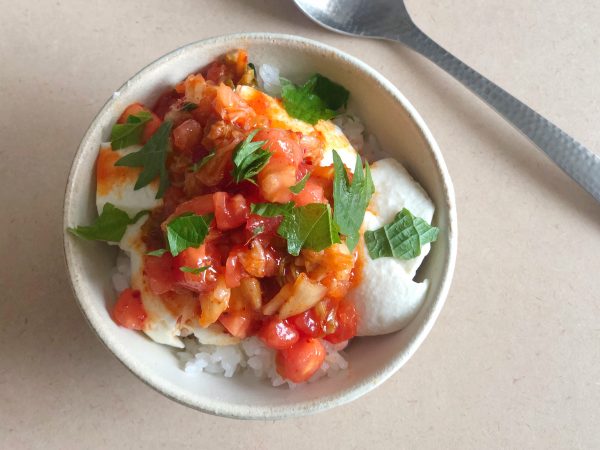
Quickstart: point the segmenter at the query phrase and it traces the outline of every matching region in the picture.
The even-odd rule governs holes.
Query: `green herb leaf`
[[[314,203],[295,208],[292,213],[286,216],[278,229],[278,233],[287,240],[288,253],[292,255],[297,256],[302,248],[308,248],[319,252],[335,243],[340,243],[339,231],[332,218],[331,209],[329,205],[318,203]]]
[[[397,214],[392,223],[388,224],[381,228],[373,231],[366,231],[364,234],[365,243],[371,258],[376,259],[382,257],[393,257],[406,260],[414,258],[420,255],[422,246],[426,244],[437,240],[439,229],[430,225],[423,219],[412,215],[408,209],[405,208]]]
[[[210,153],[205,156],[199,161],[193,164],[191,168],[191,172],[195,172],[197,171],[205,165],[213,158],[214,158],[216,154],[216,150],[214,148]]]
[[[185,102],[180,109],[182,111],[190,112],[198,108],[198,106],[196,103],[190,102]]]
[[[158,250],[151,251],[146,253],[146,255],[151,256],[155,256],[159,257],[163,255],[169,251],[166,249],[156,249]]]
[[[324,101],[329,109],[336,110],[342,107],[346,107],[350,93],[347,89],[342,86],[319,74],[313,75],[316,79],[313,92]]]
[[[336,110],[343,106],[345,106],[349,97],[349,92],[342,86],[319,74],[315,74],[302,86],[295,85],[287,79],[281,78],[280,80],[282,88],[282,98],[284,107],[290,116],[300,119],[311,124],[315,124],[321,119],[330,119],[336,116]]]
[[[147,111],[141,111],[127,117],[126,123],[113,125],[111,132],[111,146],[113,150],[116,150],[140,143],[145,124],[152,119],[152,114]]]
[[[167,241],[169,249],[172,255],[176,256],[188,247],[198,248],[204,241],[208,233],[210,225],[214,216],[211,214],[203,216],[196,215],[192,213],[185,213],[176,217],[167,224]]]
[[[88,226],[79,226],[75,228],[66,228],[69,232],[76,236],[90,240],[97,240],[113,242],[119,242],[122,238],[128,225],[135,223],[140,217],[148,213],[148,211],[141,211],[131,220],[127,213],[114,206],[112,203],[106,203],[100,215],[92,225]]]
[[[238,144],[234,150],[233,157],[234,167],[232,173],[233,179],[237,184],[244,180],[250,180],[262,170],[271,158],[272,153],[266,150],[261,148],[267,141],[252,142],[252,140],[259,130],[253,130],[244,141]]]
[[[314,203],[299,207],[295,207],[293,201],[285,204],[271,203],[251,204],[251,213],[267,217],[283,216],[284,218],[278,229],[278,234],[287,240],[288,253],[297,256],[302,248],[308,248],[319,252],[335,243],[340,243],[339,230],[332,217],[331,209],[329,205],[318,203]]]
[[[143,168],[134,187],[135,191],[149,184],[157,177],[160,177],[159,188],[156,197],[157,199],[162,198],[169,183],[168,173],[166,167],[166,160],[167,154],[170,149],[170,135],[172,124],[170,121],[165,121],[158,129],[147,142],[139,151],[129,154],[123,157],[116,162],[114,166],[139,167]]]
[[[352,183],[350,183],[343,163],[338,153],[334,149],[333,153],[334,171],[334,184],[333,188],[334,204],[334,219],[342,234],[346,235],[346,243],[349,249],[353,251],[359,240],[359,231],[363,221],[365,212],[371,197],[375,190],[368,163],[365,163],[364,173],[360,156],[357,156],[354,174]]]
[[[301,180],[294,185],[289,188],[290,191],[295,194],[299,194],[304,188],[310,176],[310,173],[307,173]]]
[[[211,266],[207,266],[197,267],[197,268],[185,266],[180,266],[179,269],[180,271],[193,274],[199,274],[209,269],[210,267]]]
[[[282,204],[278,203],[265,203],[251,204],[251,212],[254,214],[266,217],[285,216],[291,214],[295,206],[296,205],[292,202]]]

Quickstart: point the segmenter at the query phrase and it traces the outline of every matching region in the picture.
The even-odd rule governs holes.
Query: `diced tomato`
[[[311,178],[309,178],[306,183],[305,187],[300,193],[293,196],[294,203],[299,206],[303,206],[312,203],[327,203],[327,200],[325,198],[323,188],[319,183]]]
[[[161,94],[154,106],[153,110],[159,118],[164,120],[165,115],[178,101],[181,97],[181,94],[174,89],[171,89]]]
[[[297,342],[299,338],[299,333],[287,320],[273,319],[264,323],[257,335],[268,347],[278,350],[282,350],[288,348]]]
[[[242,311],[238,311],[232,312],[226,311],[219,316],[219,320],[220,322],[232,336],[244,339],[251,334],[256,324],[252,314]]]
[[[303,151],[296,138],[296,134],[290,131],[272,128],[274,129],[263,129],[258,132],[254,138],[254,141],[266,141],[263,147],[272,152],[272,156],[268,163],[258,175],[258,184],[262,195],[267,201],[284,203],[291,200],[292,194],[289,188],[297,183],[297,170],[303,158]]]
[[[281,161],[281,158],[271,158],[271,160],[263,170],[258,173],[257,179],[261,194],[267,201],[279,203],[285,203],[291,200],[293,195],[289,188],[296,183],[295,168],[283,160],[283,164],[275,164],[276,161]]]
[[[338,304],[336,315],[337,327],[333,333],[326,336],[325,339],[333,343],[339,343],[350,339],[356,335],[357,329],[358,317],[355,306],[351,301],[343,300]]]
[[[143,273],[150,289],[153,293],[159,295],[168,292],[174,288],[174,278],[172,272],[173,258],[170,253],[166,253],[161,256],[150,256],[148,255],[144,257],[144,266]]]
[[[121,123],[125,123],[130,115],[133,115],[142,111],[148,112],[152,114],[152,119],[145,124],[144,130],[142,134],[142,142],[145,143],[154,133],[160,126],[162,122],[160,118],[150,110],[139,103],[135,103],[128,106],[116,122]]]
[[[205,215],[214,212],[214,203],[212,193],[207,195],[200,195],[180,204],[175,210],[174,215],[177,216],[187,212],[191,212],[197,215]]]
[[[293,324],[302,334],[306,336],[315,338],[325,336],[320,323],[316,317],[313,307],[303,313],[294,316],[289,319]]]
[[[205,245],[202,245],[198,248],[189,247],[177,255],[173,260],[172,273],[175,280],[178,285],[197,292],[201,292],[209,290],[213,288],[216,282],[216,272],[215,261],[206,254]],[[210,268],[201,272],[197,273],[186,272],[181,270],[182,266],[194,269],[203,267],[210,266]]]
[[[303,179],[307,174],[311,172],[311,166],[310,166],[306,164],[302,163],[298,166],[296,174],[296,180],[299,181]]]
[[[225,77],[227,71],[227,67],[223,64],[217,62],[213,62],[208,68],[206,72],[206,79],[213,82],[218,83]]]
[[[245,223],[249,215],[249,208],[243,196],[239,194],[234,196],[231,196],[224,192],[216,192],[213,196],[216,225],[219,230],[228,230],[239,227]]]
[[[202,128],[200,124],[193,119],[187,119],[173,130],[173,143],[175,148],[181,151],[188,152],[192,152],[194,148],[198,145],[202,137]]]
[[[265,217],[254,214],[250,214],[246,223],[246,229],[250,234],[251,236],[262,235],[260,236],[270,237],[275,235],[284,217]]]
[[[294,316],[289,319],[302,334],[309,337],[317,338],[321,338],[335,331],[337,326],[336,314],[337,302],[331,299],[326,297],[313,307],[303,313]]]
[[[251,182],[247,181],[243,181],[243,182],[237,185],[237,193],[242,194],[248,203],[261,203],[266,200],[261,196],[259,187],[255,184]]]
[[[289,348],[278,351],[276,358],[276,368],[278,373],[284,378],[296,383],[300,383],[306,381],[320,368],[324,361],[326,354],[325,348],[319,339],[306,338],[302,338]]]
[[[231,250],[227,258],[225,271],[225,275],[226,287],[231,288],[238,287],[242,278],[249,276],[245,270],[238,256],[244,251],[243,247],[239,246]]]
[[[142,330],[147,315],[145,311],[141,300],[141,296],[139,291],[128,288],[121,293],[113,310],[113,317],[116,323],[127,328],[137,330]]]
[[[214,104],[214,108],[218,114],[226,123],[233,124],[245,130],[250,130],[256,123],[256,112],[230,87],[222,83],[217,88]]]
[[[296,138],[296,134],[290,131],[276,128],[267,128],[259,131],[254,137],[253,142],[266,141],[264,148],[272,152],[274,157],[277,156],[282,156],[292,165],[297,168],[302,161],[303,157],[303,150]]]

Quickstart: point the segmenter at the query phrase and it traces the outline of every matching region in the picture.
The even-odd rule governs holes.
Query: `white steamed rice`
[[[263,91],[272,96],[280,96],[281,92],[280,76],[280,72],[278,68],[274,66],[267,64],[263,64],[258,67],[257,81],[259,88]]]
[[[299,385],[284,379],[277,373],[275,366],[275,351],[267,347],[260,339],[253,337],[246,339],[235,345],[216,346],[202,344],[194,335],[183,338],[186,350],[176,352],[185,373],[192,375],[202,372],[228,377],[243,373],[249,373],[261,379],[269,379],[273,386],[287,385],[292,389]],[[327,353],[324,363],[308,382],[313,382],[324,376],[334,377],[349,366],[342,351],[347,346],[347,341],[339,344],[333,344],[323,341]],[[130,258],[123,252],[119,252],[114,270],[111,277],[114,289],[118,293],[129,287],[131,275]]]
[[[269,379],[273,386],[288,385],[291,389],[300,385],[284,379],[277,373],[275,366],[275,351],[267,347],[260,339],[253,337],[244,340],[236,345],[219,346],[202,344],[195,336],[184,337],[185,350],[176,353],[185,372],[191,375],[202,372],[229,377],[242,373],[249,373],[261,379]],[[333,121],[344,133],[353,147],[370,160],[378,159],[384,156],[375,136],[366,132],[360,120],[352,114],[346,113],[338,116]],[[347,369],[348,365],[342,350],[347,346],[347,341],[339,344],[333,344],[323,341],[327,353],[323,366],[307,381],[311,383],[325,376],[332,377]],[[281,96],[280,72],[278,68],[267,64],[261,64],[258,69],[257,80],[260,89],[272,96]],[[124,253],[120,251],[112,277],[112,283],[118,293],[129,287],[131,275],[130,258]]]

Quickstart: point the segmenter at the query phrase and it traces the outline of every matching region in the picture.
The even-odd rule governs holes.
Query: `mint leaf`
[[[116,150],[140,143],[145,124],[152,119],[152,114],[147,111],[142,111],[128,116],[126,122],[122,124],[114,124],[111,131],[111,146],[113,150]]]
[[[290,116],[300,119],[311,124],[315,124],[321,119],[330,119],[336,116],[335,110],[346,104],[350,93],[342,86],[319,74],[314,74],[303,86],[298,86],[284,78],[280,79],[282,90],[282,98],[284,107]]]
[[[272,153],[262,148],[266,141],[252,142],[252,140],[259,130],[254,130],[248,135],[246,139],[238,144],[234,150],[233,155],[233,159],[234,167],[232,173],[233,179],[237,184],[244,180],[250,180],[262,170],[271,158]]]
[[[185,266],[178,267],[180,271],[193,274],[200,274],[200,273],[205,271],[210,268],[210,266],[206,266],[198,267],[197,268]]]
[[[289,188],[290,191],[295,194],[299,194],[304,188],[310,176],[310,173],[307,173],[301,180],[294,185]]]
[[[392,223],[388,224],[381,228],[373,231],[365,231],[364,236],[365,242],[371,259],[376,259],[382,257],[393,257],[406,260],[414,258],[420,255],[422,246],[426,244],[437,240],[439,229],[430,225],[423,219],[412,215],[408,209],[405,208],[396,215]]]
[[[346,88],[317,73],[315,76],[316,80],[313,90],[314,93],[324,101],[329,109],[336,110],[342,107],[346,107],[350,93]]]
[[[170,121],[165,121],[157,130],[140,150],[129,154],[123,157],[116,162],[114,166],[139,167],[143,168],[133,189],[138,190],[151,183],[156,177],[160,177],[159,188],[156,197],[157,199],[162,198],[169,183],[168,173],[166,167],[166,160],[167,154],[170,149],[170,135],[172,124]]]
[[[198,108],[198,106],[196,103],[190,102],[185,102],[180,109],[182,111],[190,112]]]
[[[176,256],[188,247],[198,248],[204,241],[208,233],[210,225],[213,219],[213,214],[202,216],[196,215],[192,213],[185,213],[176,217],[168,223],[166,227],[167,233],[167,241],[169,249],[172,255]]]
[[[146,253],[146,255],[151,256],[157,256],[159,257],[163,255],[169,251],[165,249],[156,249],[158,250],[151,251]]]
[[[75,228],[67,228],[68,231],[74,235],[89,240],[97,240],[113,242],[119,242],[122,238],[128,225],[135,223],[141,216],[148,213],[148,211],[141,211],[131,220],[127,213],[117,208],[111,203],[106,203],[100,215],[92,225],[88,226],[79,226]]]
[[[251,204],[251,212],[254,214],[266,217],[285,216],[291,214],[295,206],[293,202],[289,202],[284,204],[276,203],[265,203]]]
[[[195,172],[197,171],[205,165],[213,158],[214,158],[216,154],[216,150],[214,148],[210,153],[205,156],[199,161],[193,164],[191,168],[191,172]]]
[[[331,209],[328,204],[315,203],[295,208],[292,213],[286,216],[278,229],[278,233],[287,240],[288,253],[292,255],[297,256],[302,248],[306,248],[317,251],[321,251],[335,243],[340,243],[339,231],[332,218]]]
[[[346,244],[351,251],[355,248],[359,240],[359,231],[363,221],[365,212],[371,197],[375,190],[368,163],[365,163],[364,173],[363,171],[362,162],[357,154],[355,169],[352,183],[349,181],[345,167],[338,153],[334,149],[333,153],[334,171],[334,184],[333,188],[334,206],[334,219],[342,234],[346,235]]]
[[[335,243],[340,243],[339,230],[333,219],[330,206],[326,204],[314,203],[299,207],[295,207],[293,201],[285,204],[267,203],[251,204],[251,213],[267,217],[283,216],[284,218],[277,231],[279,235],[287,240],[288,253],[297,257],[302,248],[308,248],[319,252]]]

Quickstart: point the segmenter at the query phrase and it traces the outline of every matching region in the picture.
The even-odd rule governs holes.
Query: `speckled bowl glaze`
[[[221,36],[193,43],[173,51],[144,68],[123,85],[107,102],[90,125],[75,156],[66,188],[64,211],[64,227],[91,222],[95,216],[95,162],[99,144],[108,139],[111,126],[127,105],[138,100],[151,105],[161,91],[230,49],[245,48],[256,65],[267,63],[277,66],[286,77],[300,81],[317,71],[344,85],[351,93],[350,108],[360,116],[369,131],[375,134],[383,148],[402,163],[429,194],[436,206],[434,222],[442,231],[418,275],[431,281],[424,305],[406,328],[397,333],[376,337],[354,339],[347,350],[349,369],[340,376],[329,378],[295,389],[273,388],[267,382],[244,376],[237,376],[231,379],[207,374],[189,375],[183,371],[172,349],[152,342],[145,335],[116,326],[108,312],[115,299],[111,284],[111,271],[115,263],[116,249],[103,243],[81,241],[65,233],[64,244],[67,265],[76,298],[86,318],[99,337],[124,365],[146,383],[169,398],[207,413],[242,419],[274,419],[311,414],[354,400],[382,383],[393,374],[414,354],[433,326],[442,308],[451,283],[457,247],[457,229],[455,200],[452,184],[440,150],[421,117],[400,91],[376,71],[357,59],[332,47],[297,36],[260,33]]]

